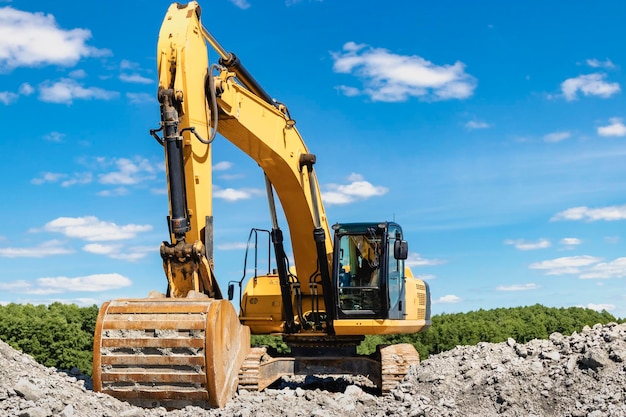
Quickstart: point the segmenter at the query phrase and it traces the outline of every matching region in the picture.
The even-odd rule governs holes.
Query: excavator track
[[[420,361],[419,354],[413,345],[409,344],[397,344],[395,345],[381,346],[379,350],[380,354],[381,368],[381,387],[382,395],[391,392],[405,376],[408,372],[411,365],[419,365]]]
[[[239,371],[239,389],[244,389],[250,391],[259,391],[263,389],[263,384],[259,385],[259,380],[261,363],[268,350],[264,347],[252,347],[250,350]]]
[[[190,405],[205,407],[222,407],[235,393],[239,368],[246,356],[249,348],[249,329],[241,325],[231,304],[225,300],[208,299],[152,299],[116,300],[103,304],[99,313],[94,341],[94,390],[105,393],[138,406],[151,407],[181,408]]]
[[[266,347],[259,347],[251,348],[239,371],[239,389],[244,389],[250,391],[261,391],[284,375],[332,374],[337,375],[345,374],[358,375],[366,375],[378,386],[383,395],[392,391],[404,378],[412,365],[419,365],[420,361],[419,354],[412,344],[379,346],[377,354],[369,356],[341,357],[328,356],[308,357],[287,357],[273,358],[268,355]]]

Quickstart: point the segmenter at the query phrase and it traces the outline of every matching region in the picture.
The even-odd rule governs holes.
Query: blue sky
[[[317,155],[317,173],[330,222],[395,220],[403,226],[410,250],[409,265],[431,285],[434,314],[543,303],[555,307],[584,306],[626,317],[626,262],[624,226],[626,222],[626,87],[625,3],[615,0],[592,5],[588,2],[400,1],[382,4],[372,1],[224,0],[204,3],[203,22],[225,48],[236,53],[269,94],[287,105],[311,151]],[[146,296],[149,291],[166,288],[157,246],[167,237],[167,201],[162,149],[147,133],[159,123],[155,54],[158,31],[170,2],[60,2],[0,0],[0,119],[5,133],[0,142],[0,174],[3,178],[0,223],[0,302],[41,303],[60,301],[88,305],[114,298]],[[270,228],[262,174],[257,165],[219,136],[214,145],[214,174],[216,273],[222,285],[242,277],[245,240],[251,227]]]

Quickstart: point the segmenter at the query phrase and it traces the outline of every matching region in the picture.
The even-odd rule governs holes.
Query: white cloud
[[[214,190],[213,195],[216,198],[223,199],[232,202],[240,200],[249,199],[256,196],[263,195],[263,190],[247,188],[243,189],[226,188],[222,189]]]
[[[80,277],[71,278],[67,277],[49,277],[36,279],[36,282],[40,290],[46,293],[84,292],[96,292],[117,289],[132,285],[132,281],[126,277],[116,273],[109,274],[97,274]]]
[[[221,171],[228,170],[233,167],[233,163],[228,161],[221,161],[219,162],[214,164],[213,166],[213,170],[216,171]]]
[[[555,132],[548,134],[547,134],[543,137],[545,142],[552,143],[558,142],[562,141],[571,137],[571,133],[567,131],[563,131],[559,132]]]
[[[120,63],[120,69],[125,70],[136,70],[140,68],[140,65],[137,63],[129,60],[123,59]]]
[[[461,302],[462,300],[461,298],[455,295],[451,294],[449,294],[441,297],[432,301],[434,305],[435,304],[452,304]]]
[[[127,158],[117,158],[110,160],[102,159],[101,163],[106,166],[112,164],[118,169],[115,171],[99,175],[99,181],[101,184],[112,185],[132,185],[147,180],[156,178],[155,174],[157,170],[148,160],[140,157],[137,157],[132,160]]]
[[[525,251],[530,250],[542,249],[547,248],[551,246],[551,242],[547,239],[542,238],[535,242],[530,242],[523,239],[515,239],[517,240],[508,239],[504,241],[504,244],[509,245],[513,245],[516,249]]]
[[[103,196],[114,196],[125,195],[130,192],[125,186],[138,184],[147,181],[151,181],[157,179],[157,173],[164,168],[161,165],[153,164],[146,159],[139,157],[133,159],[123,158],[97,158],[89,163],[83,161],[80,163],[86,165],[88,164],[90,168],[108,172],[97,174],[98,182],[101,184],[114,186],[118,185],[119,187],[98,192],[97,194]],[[55,172],[43,172],[38,177],[31,179],[31,184],[39,185],[47,183],[58,183],[63,187],[70,187],[79,184],[91,184],[94,180],[94,173],[88,171],[83,172],[75,172],[72,174],[67,174]]]
[[[68,74],[71,78],[78,79],[86,78],[87,77],[87,73],[83,70],[82,69],[79,69],[72,71]]]
[[[620,118],[609,118],[610,123],[609,125],[597,127],[597,131],[598,135],[607,137],[610,136],[621,137],[626,136],[626,127]]]
[[[7,91],[0,91],[0,102],[1,102],[6,105],[12,104],[14,102],[18,99],[19,95],[15,93]]]
[[[86,44],[87,40],[91,38],[91,31],[84,29],[73,29],[67,30],[59,27],[53,15],[40,13],[32,13],[18,10],[11,7],[2,7],[0,11],[0,70],[11,70],[18,67],[35,67],[45,65],[55,65],[70,66],[75,65],[82,57],[101,56],[111,54],[106,50],[97,49]]]
[[[119,93],[114,91],[110,91],[95,87],[84,87],[75,80],[69,78],[65,78],[55,82],[46,81],[39,86],[39,99],[45,102],[71,104],[76,99],[85,100],[95,99],[98,100],[110,100],[118,97]]]
[[[427,280],[432,280],[436,278],[436,275],[432,274],[419,274],[414,276],[419,279],[429,281]]]
[[[60,182],[61,187],[69,187],[78,184],[88,184],[92,182],[92,174],[89,172],[74,173],[69,179],[67,174],[59,173],[45,172],[39,177],[35,178],[31,180],[31,183],[35,185],[41,185],[45,183],[55,183]]]
[[[3,283],[0,283],[0,289],[1,291],[21,293],[27,291],[32,288],[32,284],[24,280],[20,280],[16,281]]]
[[[250,3],[246,0],[231,0],[229,1],[237,7],[244,10],[249,8],[250,7],[251,7]]]
[[[473,121],[469,121],[465,124],[465,128],[469,130],[484,129],[490,128],[492,126],[491,125],[485,122],[472,120]]]
[[[74,173],[70,179],[62,181],[61,184],[62,187],[69,187],[78,184],[88,184],[92,182],[93,178],[92,174],[89,172],[84,172],[82,173]]]
[[[601,261],[601,258],[587,255],[582,255],[580,256],[564,257],[532,263],[528,268],[533,269],[544,270],[546,275],[580,274],[584,271],[581,268],[596,264]]]
[[[584,272],[580,276],[581,279],[598,279],[621,278],[626,277],[626,257],[621,257],[609,262],[598,263]]]
[[[216,248],[220,250],[237,250],[246,249],[248,243],[244,242],[231,242],[229,243],[224,243],[218,244],[217,243]]]
[[[64,243],[58,240],[52,240],[45,242],[43,242],[33,247],[19,248],[12,247],[0,248],[0,257],[11,258],[40,258],[50,256],[62,255],[74,253],[74,250],[64,247]]]
[[[157,100],[155,95],[154,94],[142,93],[131,93],[129,92],[125,94],[125,95],[129,102],[133,104],[156,103],[157,103]]]
[[[65,138],[65,134],[54,131],[43,136],[44,140],[51,142],[58,143],[62,143],[64,136]]]
[[[593,310],[600,311],[604,310],[609,311],[613,310],[617,307],[616,306],[612,304],[598,304],[590,303],[586,305],[588,306],[582,306]]]
[[[432,266],[444,264],[447,262],[445,260],[437,259],[428,259],[424,258],[418,253],[410,253],[405,263],[406,265],[410,267]]]
[[[96,216],[74,217],[61,217],[49,222],[43,227],[43,231],[60,233],[71,238],[76,238],[93,242],[122,240],[134,238],[139,233],[152,230],[152,225],[142,225],[130,224],[121,226],[111,222],[100,221]],[[36,232],[42,230],[32,230]]]
[[[28,83],[24,83],[20,85],[19,89],[19,93],[26,96],[30,95],[35,92],[35,89]]]
[[[218,176],[220,179],[229,181],[232,180],[240,179],[245,177],[245,175],[241,173],[238,173],[234,174],[222,174]]]
[[[528,283],[526,284],[518,284],[506,286],[503,285],[495,287],[497,291],[521,291],[534,290],[540,288],[540,286],[534,283]]]
[[[164,187],[160,188],[154,188],[150,189],[151,194],[158,195],[167,195],[168,193],[167,187]]]
[[[83,247],[83,250],[87,252],[102,255],[109,255],[114,253],[118,253],[122,246],[123,245],[115,245],[96,243],[88,244]]]
[[[128,278],[118,274],[98,274],[82,277],[73,278],[63,277],[41,278],[37,279],[37,285],[54,293],[73,292],[92,292],[103,291],[122,288],[133,284]]]
[[[437,65],[416,55],[401,55],[395,54],[384,48],[375,48],[368,45],[349,42],[343,45],[343,51],[331,54],[334,61],[333,70],[338,73],[354,74],[363,82],[363,88],[359,90],[354,87],[342,86],[338,88],[348,95],[365,94],[375,101],[396,102],[405,101],[412,97],[418,97],[422,99],[431,100],[463,99],[471,96],[477,84],[475,78],[465,72],[465,64],[459,61],[451,65]]]
[[[129,194],[129,190],[125,187],[117,187],[112,189],[102,190],[96,193],[98,196],[107,197],[115,197],[127,195]],[[166,195],[167,193],[167,189],[165,193]]]
[[[133,262],[146,257],[150,253],[158,253],[158,247],[146,246],[138,246],[126,247],[121,244],[109,244],[93,243],[85,245],[82,249],[86,252],[106,256],[110,258],[124,260]]]
[[[611,69],[615,68],[615,66],[613,62],[609,59],[608,58],[604,61],[600,61],[600,60],[593,58],[595,59],[587,59],[586,62],[590,67],[597,68],[604,68]]]
[[[604,239],[605,242],[609,244],[618,244],[621,240],[619,236],[606,236]]]
[[[576,246],[580,245],[582,242],[582,240],[578,238],[564,238],[560,240],[559,244],[567,248],[568,249],[572,249]]]
[[[617,258],[608,262],[602,262],[602,258],[587,255],[564,257],[534,263],[528,266],[532,269],[544,270],[546,275],[577,275],[581,279],[601,279],[626,278],[626,257]]]
[[[27,96],[33,93],[34,89],[28,82],[21,84],[17,93],[9,91],[0,91],[0,103],[7,105],[14,103],[18,99],[21,94]]]
[[[380,196],[385,194],[389,191],[386,187],[380,186],[376,186],[367,181],[359,174],[352,173],[348,178],[349,184],[344,185],[334,184],[329,184],[324,187],[326,190],[321,192],[324,203],[328,205],[339,204],[346,204],[370,198],[376,196]]]
[[[62,179],[67,177],[67,174],[59,173],[45,172],[43,173],[42,173],[40,177],[35,178],[31,180],[31,183],[35,185],[40,185],[46,183],[54,183],[59,181]]]
[[[600,208],[589,208],[585,206],[571,208],[558,213],[551,218],[550,221],[571,220],[585,220],[590,222],[593,221],[603,220],[607,221],[626,220],[626,205],[620,206],[611,206]]]
[[[121,73],[119,77],[121,81],[129,83],[150,84],[154,83],[154,80],[148,78],[136,73],[129,74],[125,73]]]
[[[361,91],[358,89],[359,88],[342,85],[336,87],[336,89],[344,95],[348,97],[355,97],[361,95]]]
[[[583,75],[565,80],[561,85],[561,90],[567,101],[577,100],[579,92],[586,96],[596,96],[604,98],[607,98],[621,91],[618,83],[609,83],[603,80],[606,78],[606,74],[602,73],[591,73],[593,74]]]

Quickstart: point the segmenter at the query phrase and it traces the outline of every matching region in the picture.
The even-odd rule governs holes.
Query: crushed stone
[[[286,378],[273,387],[262,392],[241,391],[222,409],[205,409],[193,407],[170,411],[163,408],[149,409],[138,408],[104,394],[91,392],[91,380],[75,371],[63,372],[37,364],[30,356],[17,351],[0,340],[0,415],[40,417],[56,416],[71,417],[188,417],[195,416],[246,417],[265,415],[290,417],[309,416],[317,417],[398,416],[402,417],[469,416],[560,416],[583,417],[626,416],[626,324],[609,323],[585,328],[580,332],[567,336],[555,333],[547,340],[534,340],[522,345],[510,338],[504,343],[480,343],[474,346],[459,346],[452,350],[436,355],[411,368],[405,379],[389,395],[377,396],[370,385],[358,378],[323,376],[309,376],[305,378]]]

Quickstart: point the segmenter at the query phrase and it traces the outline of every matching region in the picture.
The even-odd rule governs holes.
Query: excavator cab
[[[356,318],[387,319],[401,318],[405,282],[403,274],[407,243],[402,240],[402,230],[398,224],[385,222],[377,224],[366,223],[334,224],[334,280],[337,293],[337,319]]]

